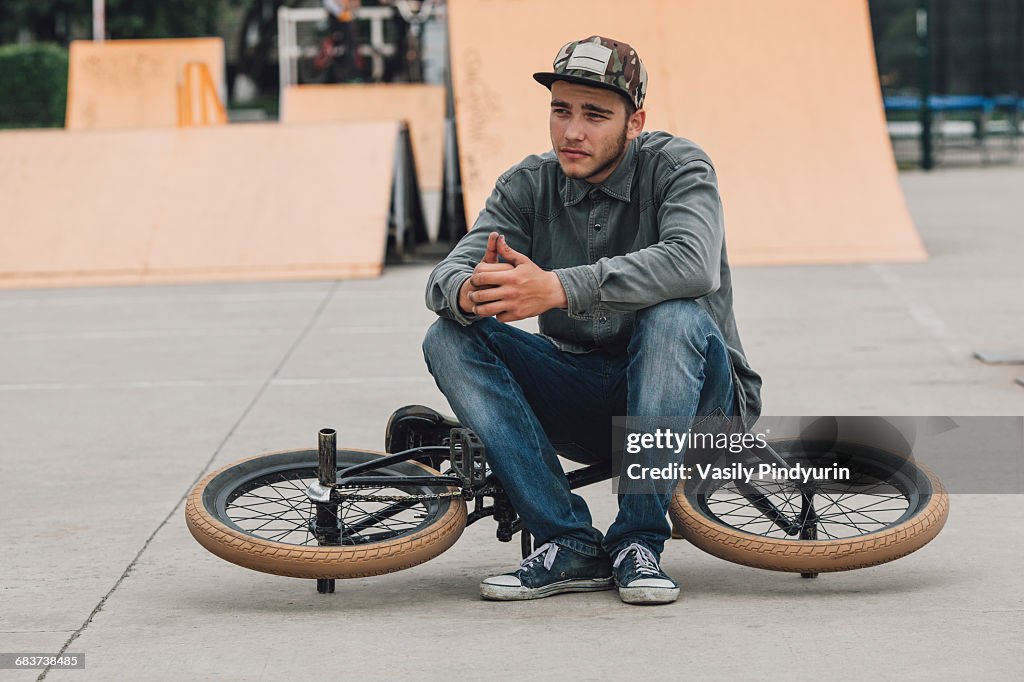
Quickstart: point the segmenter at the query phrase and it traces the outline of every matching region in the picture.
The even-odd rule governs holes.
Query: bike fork
[[[799,519],[800,525],[800,532],[799,536],[801,540],[817,540],[817,525],[819,518],[814,507],[813,496],[813,490],[806,489],[801,489],[801,510]],[[801,577],[807,579],[812,579],[818,576],[818,572],[802,572]]]

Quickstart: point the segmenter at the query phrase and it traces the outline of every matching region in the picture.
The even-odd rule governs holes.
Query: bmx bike
[[[318,448],[267,453],[226,466],[202,479],[188,495],[185,512],[187,526],[196,540],[215,555],[241,566],[272,574],[317,580],[318,593],[333,593],[336,579],[372,576],[408,568],[436,557],[454,544],[467,525],[491,516],[497,523],[496,538],[507,543],[519,533],[524,558],[533,550],[533,541],[494,474],[488,468],[485,448],[471,430],[427,407],[412,404],[393,412],[386,429],[385,453],[337,448],[334,429],[320,430]],[[743,565],[816,577],[820,573],[857,569],[888,562],[920,549],[937,535],[948,517],[948,494],[932,471],[901,454],[870,445],[793,439],[772,442],[769,447],[718,456],[753,466],[764,461],[786,468],[802,463],[841,462],[851,473],[847,480],[693,479],[677,484],[670,508],[674,533],[714,556]],[[612,478],[611,462],[577,468],[566,474],[572,490]]]

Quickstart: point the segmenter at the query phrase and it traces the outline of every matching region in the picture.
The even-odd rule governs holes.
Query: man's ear
[[[632,140],[637,137],[642,133],[645,124],[646,116],[646,111],[643,109],[638,109],[630,117],[627,123],[627,139]]]

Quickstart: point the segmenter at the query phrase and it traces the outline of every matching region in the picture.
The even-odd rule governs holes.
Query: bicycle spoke
[[[850,524],[853,524],[853,520],[849,516],[842,508],[838,502],[832,502],[832,504],[826,507],[822,510],[818,511],[819,523],[820,524],[822,517],[833,507],[839,508],[841,510],[841,514],[845,516],[850,522]],[[824,528],[824,524],[821,524],[821,527]]]
[[[298,470],[272,475],[260,480],[255,480],[238,490],[234,498],[227,502],[225,509],[232,521],[246,532],[270,541],[306,546],[317,544],[309,526],[315,516],[315,505],[307,496],[308,486],[316,479],[312,471],[307,473]],[[415,530],[430,514],[430,507],[422,501],[392,502],[360,501],[350,500],[339,503],[337,512],[343,531],[342,544],[369,544]],[[419,494],[429,491],[411,486],[398,488],[351,488],[351,495],[400,496],[404,494]],[[382,472],[369,472],[378,476]]]
[[[892,482],[857,472],[850,481],[831,481],[810,490],[816,501],[814,526],[820,539],[833,540],[856,536],[886,528],[907,511],[911,502]],[[717,488],[712,488],[704,497],[704,506],[712,515],[733,528],[765,537],[788,538],[786,532],[754,505],[748,497],[741,493],[734,482],[727,481]],[[788,480],[752,480],[747,484],[784,519],[796,522],[801,518],[802,491],[808,488]],[[799,526],[802,532],[812,525],[805,522]]]

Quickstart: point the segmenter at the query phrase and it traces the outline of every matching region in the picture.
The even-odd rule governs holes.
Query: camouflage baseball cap
[[[585,39],[568,43],[559,50],[553,62],[553,72],[540,72],[533,74],[533,78],[550,89],[552,82],[563,80],[617,91],[635,104],[638,109],[642,107],[647,91],[647,71],[635,50],[629,44],[599,36],[592,36]]]

